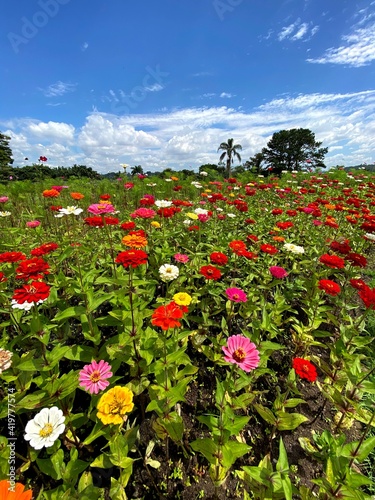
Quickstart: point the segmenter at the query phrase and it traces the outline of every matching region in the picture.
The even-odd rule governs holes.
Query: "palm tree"
[[[227,178],[230,177],[231,170],[231,166],[234,162],[234,158],[237,158],[240,163],[241,161],[241,157],[237,150],[242,151],[242,146],[239,144],[233,144],[234,141],[232,137],[226,142],[228,143],[222,142],[219,147],[217,151],[221,150],[225,151],[221,155],[219,161],[222,161],[227,154],[226,165],[226,174]]]

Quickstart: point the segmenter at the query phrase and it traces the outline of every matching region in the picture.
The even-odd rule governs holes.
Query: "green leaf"
[[[217,453],[218,449],[216,443],[212,439],[208,438],[202,438],[194,441],[190,443],[191,448],[195,451],[199,452],[208,460],[210,464],[217,464],[217,458],[213,456]]]
[[[267,408],[260,404],[255,404],[253,405],[256,410],[263,419],[268,423],[272,425],[276,425],[276,418],[275,416],[270,409]]]
[[[83,445],[87,446],[87,445],[91,444],[94,440],[103,435],[106,433],[106,430],[101,422],[97,422],[88,437],[84,440]]]
[[[290,430],[294,430],[300,425],[308,420],[308,418],[301,414],[295,413],[291,413],[277,412],[276,428],[280,431]]]
[[[90,467],[96,468],[100,468],[105,469],[113,467],[113,466],[112,462],[107,454],[102,454],[97,457],[94,460],[90,465]]]
[[[86,312],[86,308],[82,306],[76,306],[74,307],[70,307],[61,311],[55,315],[55,316],[52,321],[59,322],[67,319],[73,317],[78,317]]]
[[[276,470],[280,472],[289,470],[289,466],[288,461],[286,450],[282,440],[282,438],[280,438],[279,449],[279,457],[276,466]]]
[[[375,436],[373,436],[364,441],[361,445],[358,451],[356,451],[357,447],[358,447],[359,441],[349,443],[344,446],[341,453],[343,457],[354,458],[360,463],[367,458],[367,457],[375,447]]]
[[[237,459],[243,456],[249,452],[251,448],[249,445],[235,441],[229,441],[222,446],[222,453],[223,457],[221,462],[224,467],[229,469],[234,463]]]

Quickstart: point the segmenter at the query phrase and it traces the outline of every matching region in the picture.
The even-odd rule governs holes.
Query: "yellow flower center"
[[[100,381],[101,379],[101,375],[99,370],[95,370],[90,376],[90,380],[92,383],[96,383]]]
[[[244,350],[241,348],[239,348],[235,350],[232,355],[233,359],[237,362],[241,362],[246,358],[246,354]]]
[[[49,437],[52,433],[53,432],[53,428],[52,424],[48,423],[46,423],[43,428],[39,431],[39,435],[43,438]]]

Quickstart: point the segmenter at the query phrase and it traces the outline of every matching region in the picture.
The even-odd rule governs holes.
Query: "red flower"
[[[279,215],[283,213],[283,210],[281,209],[275,208],[277,209],[274,209],[271,211],[272,215]]]
[[[109,217],[104,217],[104,221],[101,216],[94,216],[92,217],[88,217],[84,219],[85,224],[86,224],[92,227],[102,227],[105,225],[103,224],[110,225],[116,225],[119,223],[119,219],[115,217],[107,216]]]
[[[351,250],[351,248],[348,240],[345,240],[340,242],[338,241],[332,241],[330,245],[330,249],[341,254],[348,254]]]
[[[16,269],[16,274],[17,272],[16,278],[26,280],[32,279],[33,280],[43,279],[44,275],[50,274],[48,270],[50,267],[48,263],[42,259],[37,257],[32,257],[34,258],[22,261]]]
[[[50,253],[54,251],[58,248],[58,244],[52,242],[50,243],[46,243],[41,245],[41,246],[34,249],[30,252],[33,256],[37,257],[45,255]]]
[[[277,253],[278,253],[278,249],[272,245],[268,244],[262,244],[260,248],[261,251],[268,254],[273,255]]]
[[[342,258],[335,255],[323,254],[319,259],[320,262],[333,269],[341,269],[345,267],[345,262]]]
[[[26,258],[26,255],[21,252],[11,251],[13,252],[5,252],[1,254],[0,255],[0,263],[12,263],[27,259]]]
[[[245,258],[250,260],[254,260],[258,258],[258,255],[250,251],[244,250],[243,251],[239,251],[237,254],[238,256],[245,257]]]
[[[328,294],[332,296],[334,296],[338,295],[341,291],[341,289],[339,285],[335,282],[331,280],[325,279],[323,279],[319,281],[318,288],[324,291]]]
[[[0,272],[0,283],[7,281],[7,278],[3,272]]]
[[[147,263],[148,254],[141,250],[132,249],[125,251],[121,252],[116,256],[115,262],[122,265],[126,268],[131,266],[131,267],[135,268],[143,264]]]
[[[246,251],[247,249],[245,242],[244,242],[241,240],[233,240],[233,241],[229,243],[229,246],[234,253],[238,254],[239,251]]]
[[[16,301],[18,304],[22,304],[26,302],[30,303],[32,302],[36,302],[47,299],[49,295],[50,291],[50,286],[43,282],[38,281],[34,281],[30,284],[25,285],[21,288],[15,290],[12,299]]]
[[[207,279],[218,280],[221,278],[221,274],[220,270],[213,266],[209,265],[205,266],[200,267],[200,273]]]
[[[371,289],[369,286],[365,285],[360,291],[359,293],[359,297],[361,298],[365,305],[367,309],[370,309],[375,310],[375,288]]]
[[[297,212],[298,211],[294,210],[290,209],[292,210],[287,210],[286,213],[287,215],[292,216],[292,217],[297,216]]]
[[[153,313],[151,319],[151,323],[155,326],[159,326],[164,330],[168,330],[169,328],[180,327],[181,323],[177,321],[183,317],[183,312],[180,306],[178,306],[175,302],[171,302],[165,306],[161,306],[156,309]]]
[[[250,242],[258,242],[259,240],[259,238],[255,235],[251,235],[253,234],[249,235],[245,238]]]
[[[102,194],[101,196],[100,194],[100,199],[103,200],[109,200],[111,197],[111,195],[107,194]]]
[[[61,208],[64,208],[61,206],[56,206],[52,205],[48,208],[52,211],[58,212]]]
[[[366,267],[367,263],[367,259],[363,256],[359,254],[353,252],[346,254],[345,260],[349,262],[354,266],[359,267]]]
[[[288,221],[284,222],[277,222],[276,225],[279,228],[283,230],[287,229],[294,226],[294,224],[292,222]]]
[[[135,228],[136,226],[136,224],[132,221],[128,221],[123,223],[122,223],[120,227],[125,230],[131,230]]]
[[[311,381],[309,382],[314,382],[317,378],[317,372],[315,366],[309,361],[302,358],[294,358],[293,361],[292,365],[297,375],[302,378]]]
[[[195,225],[191,225],[193,226],[189,226],[188,229],[188,230],[192,232],[193,231],[199,231],[199,226]]]
[[[228,257],[224,254],[220,252],[212,252],[210,255],[210,259],[211,263],[219,265],[226,265],[228,261]]]
[[[359,279],[350,279],[350,283],[352,287],[358,290],[361,290],[368,286],[363,280]]]

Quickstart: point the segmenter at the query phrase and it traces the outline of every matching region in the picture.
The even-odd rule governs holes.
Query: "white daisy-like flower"
[[[1,217],[6,217],[11,215],[11,212],[7,211],[1,211],[0,214]]]
[[[235,218],[236,216],[236,215],[232,213],[228,213],[227,216],[227,217],[231,218]]]
[[[63,208],[59,209],[59,214],[55,215],[55,217],[60,218],[66,215],[78,215],[83,212],[83,209],[76,206],[68,206],[67,208]]]
[[[201,171],[200,174],[201,176],[205,177],[209,174],[205,171]]]
[[[157,200],[153,203],[159,208],[166,208],[171,206],[172,204],[172,202],[167,200]]]
[[[55,406],[51,408],[44,408],[31,420],[27,424],[25,428],[25,440],[30,441],[30,446],[37,450],[41,449],[44,447],[51,447],[58,438],[65,430],[65,423],[64,425],[65,418],[62,411]]]
[[[177,266],[169,264],[164,264],[159,268],[159,272],[160,276],[163,281],[170,281],[176,279],[179,275],[179,269]]]
[[[12,359],[13,353],[9,351],[4,349],[0,349],[0,375],[1,375],[3,371],[7,370],[11,366],[12,362],[11,357]]]
[[[206,215],[208,214],[208,210],[200,208],[198,208],[194,210],[194,213],[197,215],[201,215],[199,214]]]
[[[168,182],[172,182],[173,180],[174,179],[166,178],[165,181]]]
[[[369,233],[367,233],[364,235],[367,240],[375,241],[375,234]]]
[[[284,248],[285,250],[295,254],[303,254],[305,250],[304,249],[302,246],[300,246],[293,244],[289,243],[285,243],[284,246]]]
[[[192,220],[188,219],[185,219],[183,222],[184,225],[188,225],[187,226],[192,224]]]
[[[147,186],[150,187],[154,187],[158,184],[154,183],[148,183]]]

